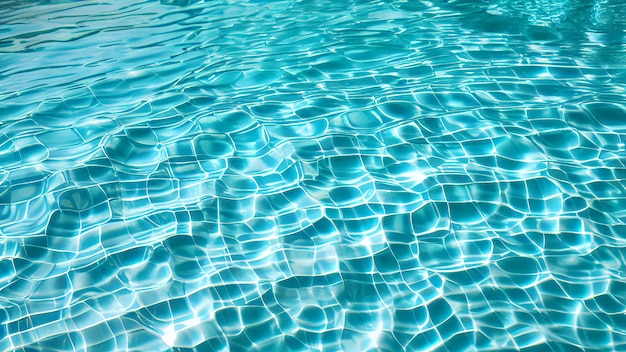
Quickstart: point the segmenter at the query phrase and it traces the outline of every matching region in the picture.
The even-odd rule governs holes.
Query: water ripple
[[[619,1],[395,1],[232,1],[164,0],[157,2],[5,1],[0,12],[0,350],[84,351],[89,350],[191,350],[496,351],[501,350],[602,351],[626,347],[624,314],[625,232],[626,78],[626,15]]]

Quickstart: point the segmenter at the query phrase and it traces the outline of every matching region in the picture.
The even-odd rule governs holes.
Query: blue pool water
[[[593,351],[626,350],[626,3],[620,0],[368,1],[293,0],[143,1],[4,1],[0,5],[0,351]]]

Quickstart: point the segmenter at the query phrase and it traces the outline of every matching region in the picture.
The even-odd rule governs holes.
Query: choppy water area
[[[605,351],[626,349],[626,165],[626,4],[622,1],[531,0],[469,1],[119,1],[3,1],[0,12],[0,351],[188,351]]]

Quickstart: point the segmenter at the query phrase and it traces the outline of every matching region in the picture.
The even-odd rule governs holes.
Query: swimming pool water
[[[3,1],[0,10],[0,351],[35,351],[583,351],[626,350],[626,2],[618,0],[370,1],[283,0],[279,1],[58,1]]]

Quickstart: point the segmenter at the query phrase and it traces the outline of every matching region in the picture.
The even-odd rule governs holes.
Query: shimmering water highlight
[[[496,1],[291,1],[3,1],[0,11],[0,351],[605,351],[626,349],[626,210],[626,103],[626,5],[620,0]]]

